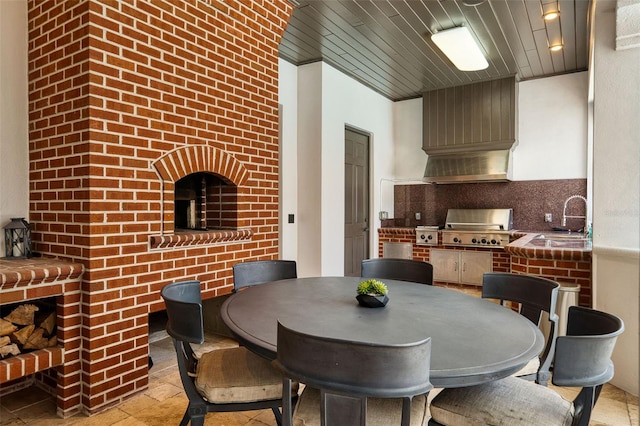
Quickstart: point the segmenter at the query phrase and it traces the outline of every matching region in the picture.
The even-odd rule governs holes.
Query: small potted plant
[[[359,283],[357,290],[357,294],[356,298],[361,306],[370,307],[382,307],[386,305],[389,300],[388,297],[388,289],[385,283],[375,279],[369,279]]]

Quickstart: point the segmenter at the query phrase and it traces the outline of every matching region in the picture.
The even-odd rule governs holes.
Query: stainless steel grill
[[[445,228],[442,232],[442,244],[453,246],[486,247],[503,247],[509,243],[509,235],[512,228],[512,209],[449,209],[446,216]]]

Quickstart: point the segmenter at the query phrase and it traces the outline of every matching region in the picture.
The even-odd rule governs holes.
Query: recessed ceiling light
[[[487,0],[463,0],[463,4],[466,6],[477,6],[485,2]]]
[[[549,11],[543,14],[543,19],[549,21],[557,18],[560,16],[560,12],[556,10],[552,11]]]
[[[431,37],[432,40],[457,68],[462,71],[475,71],[484,69],[488,67],[488,63],[478,44],[469,31],[468,28],[464,27],[456,27],[434,33]]]

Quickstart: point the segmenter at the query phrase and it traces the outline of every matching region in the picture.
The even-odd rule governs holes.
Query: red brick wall
[[[543,259],[537,258],[531,258],[516,256],[511,256],[511,268],[514,273],[519,273],[535,275],[550,279],[561,283],[580,284],[579,304],[582,306],[591,307],[592,302],[591,275],[591,258],[584,260]]]
[[[100,1],[96,0],[58,1],[29,0],[30,213],[35,251],[83,263],[86,269],[81,289],[83,410],[93,414],[147,387],[148,312],[164,309],[158,291],[169,281],[195,278],[202,281],[205,297],[231,291],[231,264],[246,258],[276,258],[278,251],[278,98],[278,44],[293,8],[287,0],[241,2],[237,1],[161,0]],[[150,248],[151,235],[173,232],[173,177],[163,175],[154,167],[165,154],[184,162],[174,165],[176,170],[188,169],[181,156],[196,145],[210,152],[223,153],[245,173],[245,180],[236,182],[238,170],[214,162],[215,170],[193,170],[237,174],[229,177],[238,187],[238,215],[241,227],[250,228],[250,238],[231,239],[223,243],[205,239],[203,244],[171,245],[167,249]]]

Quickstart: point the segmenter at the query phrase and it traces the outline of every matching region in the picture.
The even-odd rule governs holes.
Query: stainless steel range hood
[[[423,181],[433,183],[491,182],[503,182],[510,181],[512,177],[511,166],[512,154],[511,149],[500,149],[502,150],[476,151],[430,154],[428,156]]]
[[[512,177],[511,169],[512,151],[516,145],[517,103],[517,88],[514,77],[425,92],[423,96],[423,150],[428,156],[423,180],[427,182],[440,183],[481,182],[509,181]]]

